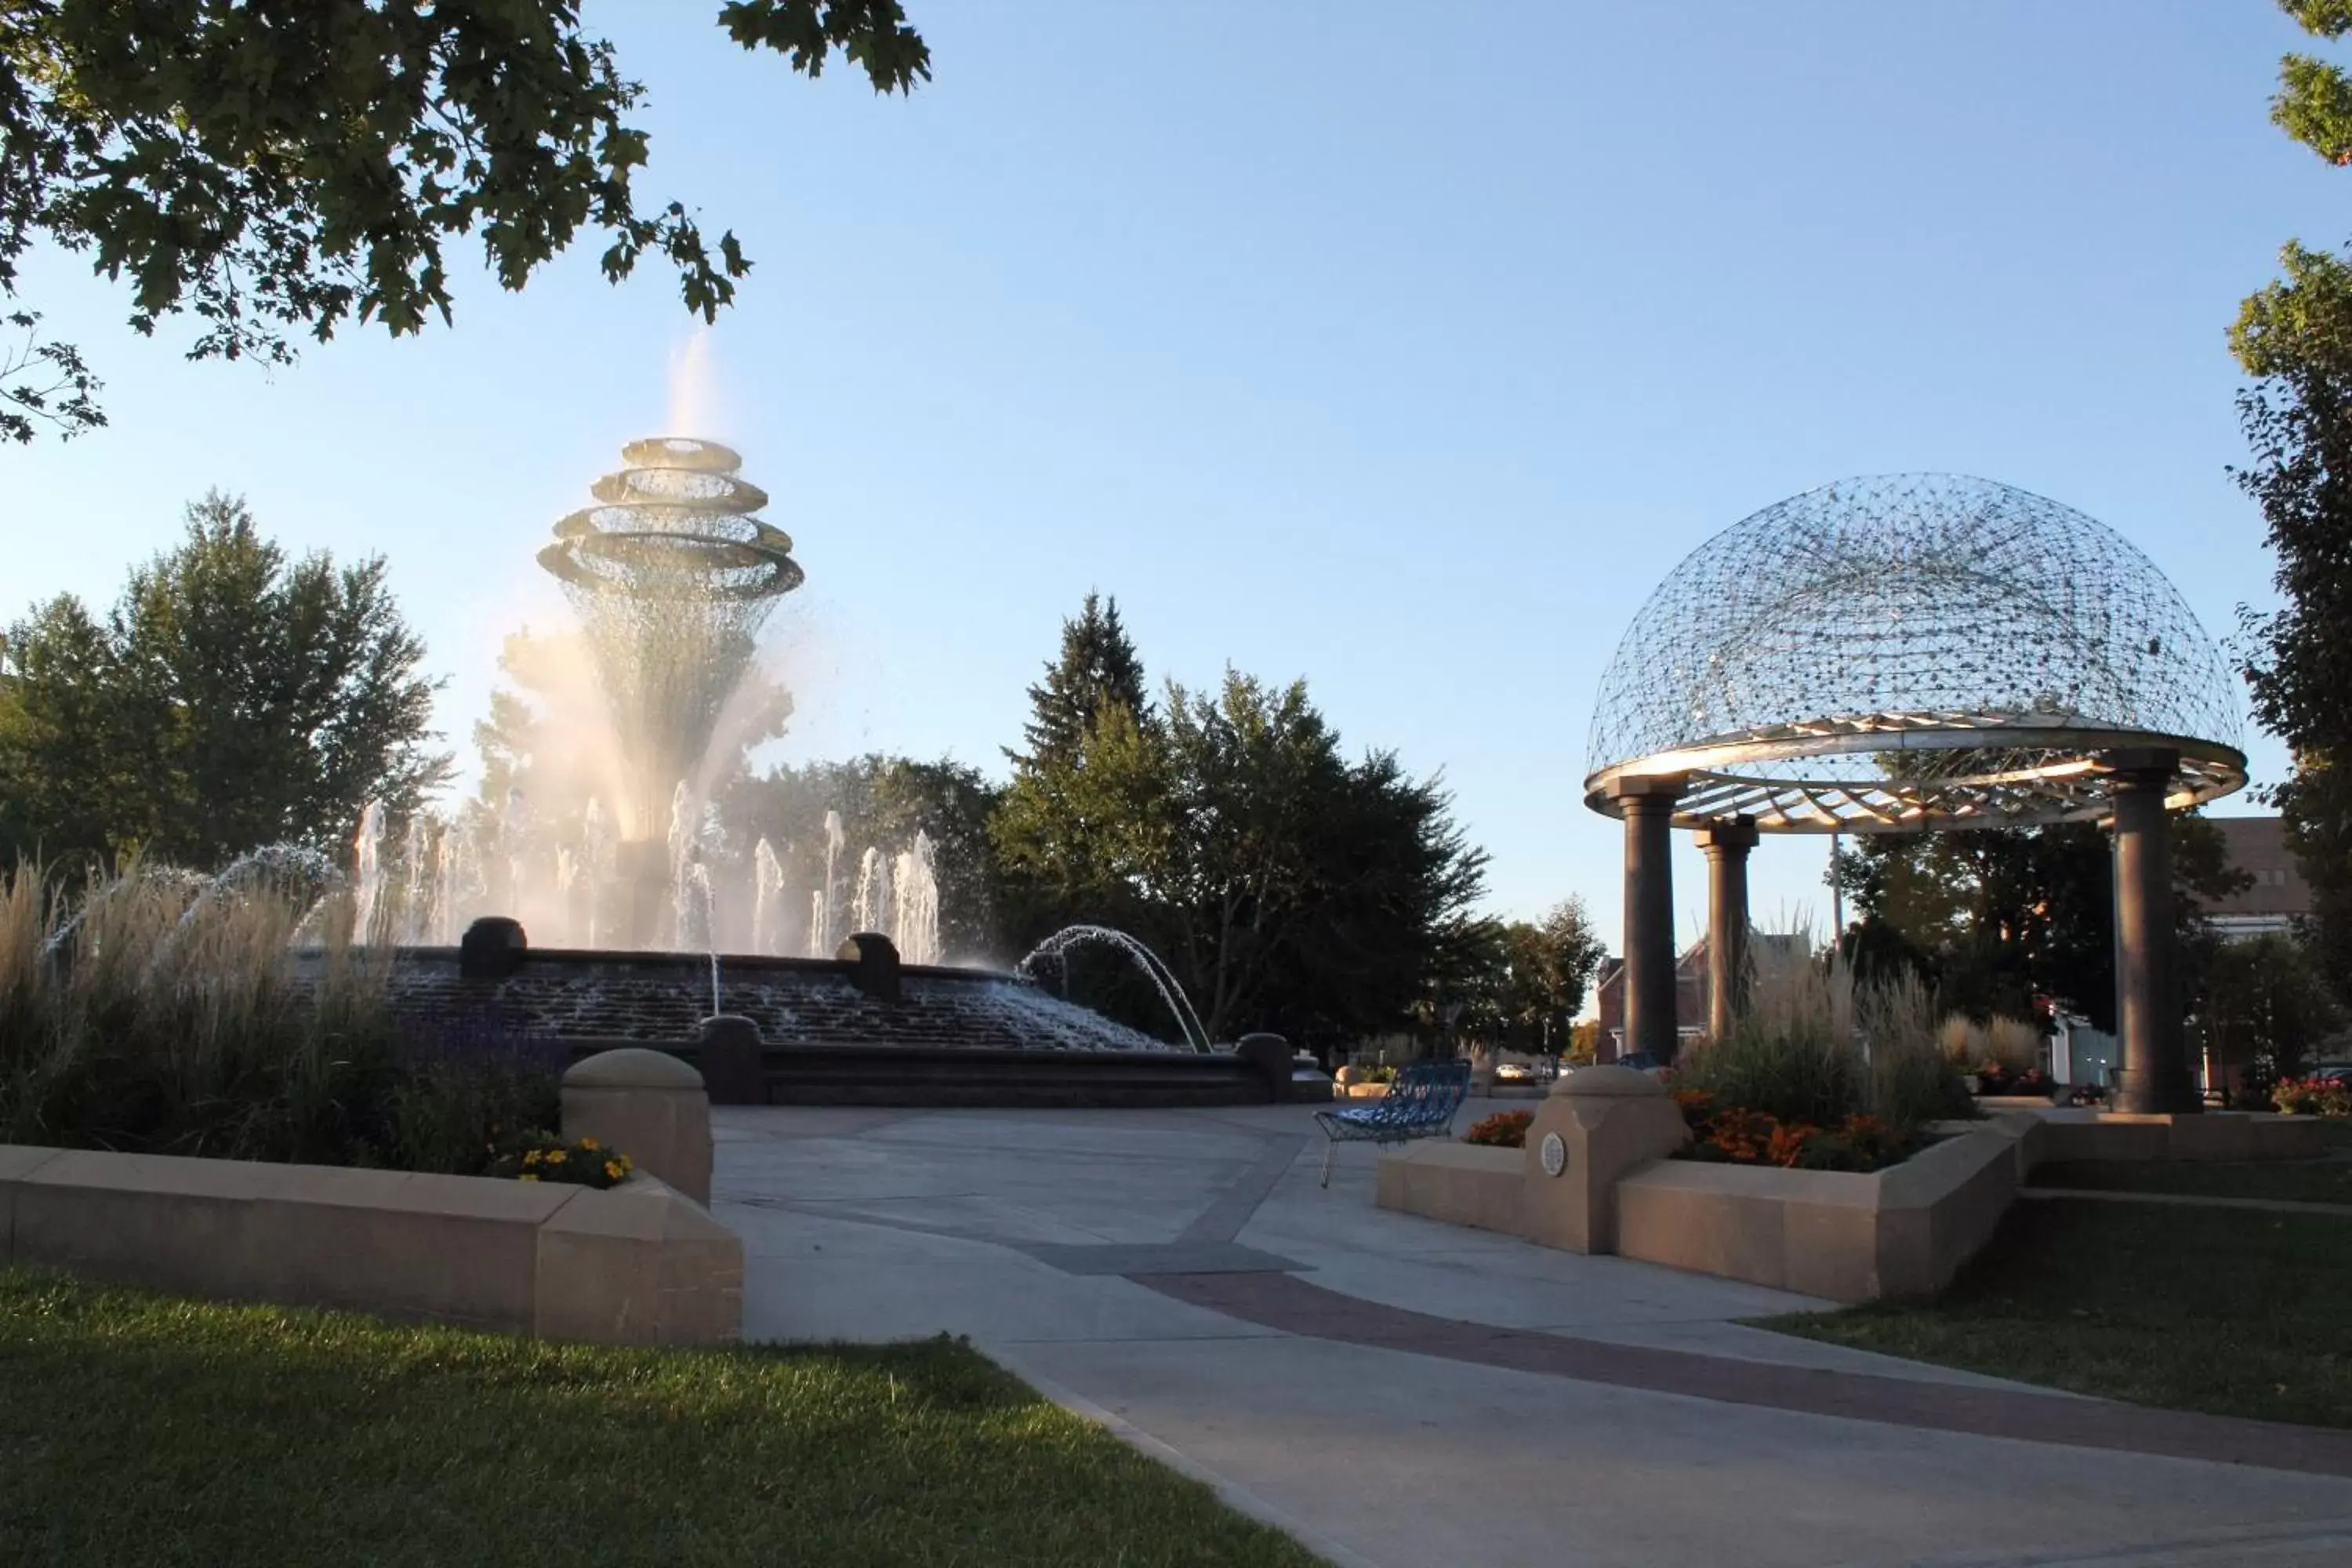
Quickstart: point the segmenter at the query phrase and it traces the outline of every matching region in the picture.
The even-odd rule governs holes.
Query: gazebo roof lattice
[[[2101,819],[2109,814],[2114,768],[2121,752],[2173,758],[2168,804],[2179,807],[2225,795],[2246,782],[2234,679],[2221,655],[2171,584],[2122,535],[2068,506],[1998,482],[1953,475],[1893,475],[1841,480],[1759,510],[1701,545],[1667,576],[1633,621],[1601,681],[1591,738],[1587,804],[1616,816],[1619,782],[1649,776],[1685,778],[1675,820],[1687,826],[1741,816],[1771,832],[1873,832]]]

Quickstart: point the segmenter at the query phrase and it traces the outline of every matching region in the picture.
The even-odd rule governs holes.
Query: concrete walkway
[[[747,1240],[747,1331],[752,1338],[877,1340],[952,1332],[1345,1564],[1754,1564],[2313,1565],[2352,1562],[2352,1436],[2116,1406],[1748,1329],[1736,1320],[1824,1303],[1610,1258],[1583,1258],[1374,1208],[1370,1149],[1345,1148],[1328,1192],[1315,1184],[1322,1142],[1303,1106],[1160,1112],[720,1110],[716,1212]]]

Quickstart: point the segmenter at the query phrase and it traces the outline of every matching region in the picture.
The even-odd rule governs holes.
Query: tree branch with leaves
[[[608,42],[583,32],[577,0],[491,0],[458,6],[422,0],[9,0],[0,6],[0,296],[16,297],[22,257],[38,241],[89,258],[96,273],[130,289],[131,327],[144,334],[183,314],[200,324],[189,356],[288,363],[300,336],[324,342],[352,319],[405,335],[454,315],[447,244],[472,239],[502,288],[520,290],[541,265],[588,234],[603,241],[602,270],[617,283],[650,254],[673,268],[684,304],[709,321],[752,266],[731,229],[708,241],[698,216],[677,201],[646,203],[636,183],[651,154],[648,136],[628,121],[646,98]],[[905,93],[930,74],[929,52],[897,0],[736,0],[719,8],[718,25],[741,48],[780,52],[793,70],[814,79],[836,53],[882,93]],[[16,405],[0,436],[28,441],[42,422],[68,435],[96,424],[96,382],[71,344],[34,341],[25,353],[64,379]],[[30,331],[37,318],[20,310],[12,323]]]

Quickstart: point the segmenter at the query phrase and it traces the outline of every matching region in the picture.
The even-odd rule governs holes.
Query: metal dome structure
[[[1671,1062],[1683,1032],[1672,894],[1672,828],[1694,827],[1707,863],[1706,1034],[1721,1038],[1747,1004],[1748,858],[1762,832],[1892,832],[2098,820],[2112,830],[2121,1111],[2169,1113],[2200,1108],[2188,1068],[2171,947],[2174,921],[2167,811],[2228,795],[2246,781],[2229,670],[2183,601],[2146,557],[2109,529],[2059,503],[1995,482],[1945,474],[1843,479],[1759,511],[1702,545],[1671,573],[1635,618],[1602,680],[1592,729],[1587,805],[1625,824],[1624,961],[1616,975],[1623,1045],[1634,1058]]]
[[[1587,804],[1619,816],[1629,780],[1679,778],[1673,821],[1687,827],[1744,819],[1767,832],[1876,832],[2105,819],[2113,812],[2111,756],[2151,750],[2173,758],[2165,804],[2176,808],[2226,795],[2246,783],[2234,683],[2221,657],[2176,590],[2141,552],[2111,529],[2071,508],[2008,485],[1961,476],[1908,474],[1840,480],[1761,510],[1701,545],[1667,576],[1636,616],[1602,679],[1591,736]]]
[[[690,776],[710,740],[720,713],[751,661],[756,636],[778,599],[803,583],[789,536],[753,514],[768,503],[766,492],[739,477],[740,455],[712,441],[672,437],[635,441],[623,449],[624,469],[599,479],[591,489],[597,503],[562,517],[537,561],[561,582],[586,632],[631,774],[628,822],[639,837],[656,830],[678,781]]]

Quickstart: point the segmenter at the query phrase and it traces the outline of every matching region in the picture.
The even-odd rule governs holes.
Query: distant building
[[[2290,929],[2295,921],[2311,913],[2310,892],[2285,839],[2283,819],[2276,816],[2209,817],[2223,836],[2231,864],[2252,876],[2253,885],[2246,890],[2214,903],[2208,910],[2209,924],[2216,933],[2232,941]]]
[[[1703,936],[1679,957],[1675,969],[1677,1036],[1685,1046],[1705,1036],[1710,1010],[1707,940]],[[1624,985],[1622,959],[1614,956],[1604,959],[1597,974],[1596,999],[1599,1028],[1597,1060],[1612,1062],[1623,1054]],[[1811,944],[1803,935],[1751,932],[1748,942],[1752,963],[1760,973],[1804,961],[1811,955]]]

